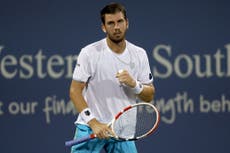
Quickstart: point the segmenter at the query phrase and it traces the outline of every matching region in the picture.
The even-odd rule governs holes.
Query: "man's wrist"
[[[81,116],[81,117],[85,122],[86,123],[87,123],[91,120],[95,118],[95,117],[92,112],[89,108],[85,108],[85,109],[81,111],[79,115]]]
[[[139,94],[143,91],[144,87],[142,83],[136,80],[136,85],[133,89],[132,87],[132,91],[136,94]]]

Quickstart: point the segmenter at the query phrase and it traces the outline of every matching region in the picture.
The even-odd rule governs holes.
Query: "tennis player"
[[[129,23],[126,15],[126,11],[123,5],[117,3],[113,3],[105,6],[101,11],[102,30],[107,36],[103,39],[88,45],[82,49],[79,55],[75,69],[74,68],[73,79],[70,88],[70,97],[79,113],[79,115],[75,123],[76,127],[75,138],[76,139],[93,133],[97,135],[97,138],[74,146],[70,149],[72,153],[98,153],[103,149],[108,153],[136,153],[137,151],[135,144],[133,141],[118,142],[108,137],[113,133],[107,125],[116,114],[123,108],[128,105],[136,103],[138,97],[142,101],[150,102],[153,99],[155,91],[153,84],[153,78],[150,70],[148,58],[145,50],[127,41],[125,37],[128,29]]]

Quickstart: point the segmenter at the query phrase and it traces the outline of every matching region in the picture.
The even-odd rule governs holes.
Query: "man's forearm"
[[[84,83],[77,82],[73,80],[71,84],[69,93],[71,101],[72,101],[76,109],[79,113],[83,110],[88,107],[88,106],[82,94],[82,92],[84,88],[85,84],[84,86]]]
[[[153,100],[155,93],[155,89],[153,85],[144,85],[144,89],[143,90],[138,96],[139,99],[146,102],[149,102]]]

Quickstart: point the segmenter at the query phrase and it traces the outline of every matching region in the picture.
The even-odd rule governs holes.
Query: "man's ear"
[[[101,28],[104,33],[106,33],[106,30],[104,24],[101,24]]]

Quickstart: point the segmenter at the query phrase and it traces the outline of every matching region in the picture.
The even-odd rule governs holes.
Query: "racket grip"
[[[94,134],[90,134],[92,135],[88,135],[86,136],[81,138],[68,141],[65,142],[65,146],[70,147],[74,145],[75,145],[88,141],[88,140],[96,138],[96,135]]]

